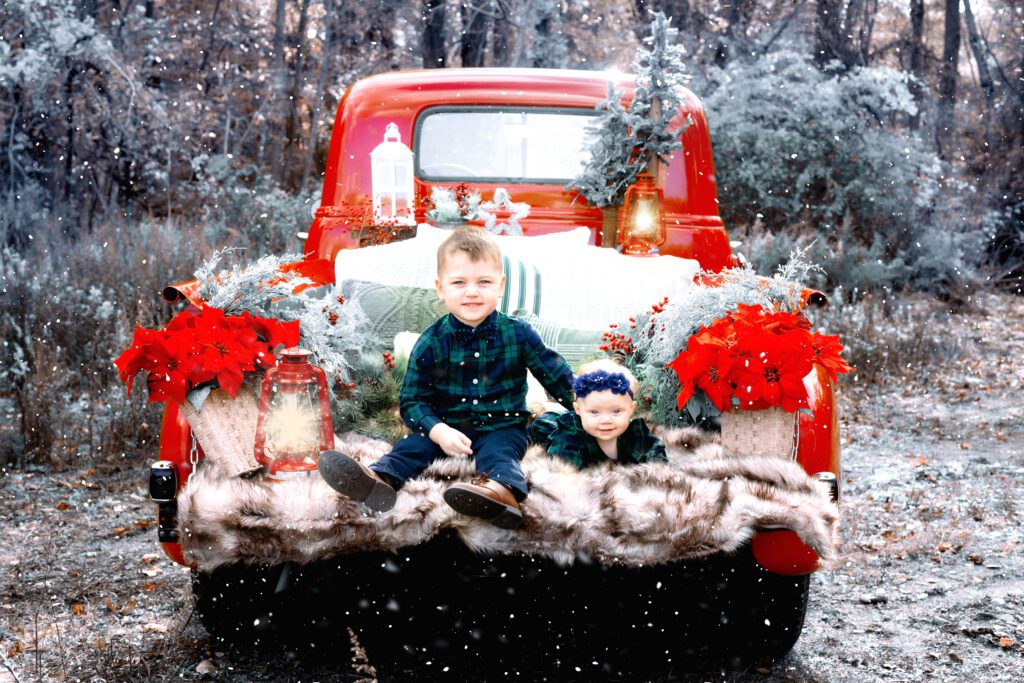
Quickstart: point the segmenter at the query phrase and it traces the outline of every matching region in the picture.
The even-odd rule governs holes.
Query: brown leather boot
[[[482,518],[500,528],[513,529],[521,527],[523,523],[523,517],[519,505],[511,491],[497,481],[490,480],[485,474],[475,476],[471,483],[458,483],[449,487],[443,494],[444,499],[449,506],[465,515]]]
[[[364,503],[370,508],[379,512],[390,510],[394,507],[397,496],[395,489],[374,472],[351,457],[336,451],[330,450],[321,452],[318,462],[318,469],[325,482],[335,490],[355,501]]]

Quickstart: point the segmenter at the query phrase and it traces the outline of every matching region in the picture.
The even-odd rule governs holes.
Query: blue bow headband
[[[600,369],[577,376],[573,383],[573,390],[577,398],[582,398],[594,391],[611,391],[616,394],[627,394],[634,399],[629,380],[623,373],[609,373]]]

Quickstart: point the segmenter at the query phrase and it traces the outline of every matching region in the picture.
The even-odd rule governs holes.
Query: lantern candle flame
[[[657,247],[664,243],[667,237],[662,214],[663,193],[651,174],[640,174],[635,184],[627,190],[622,208],[619,213],[618,242],[624,253],[632,255],[657,255]]]

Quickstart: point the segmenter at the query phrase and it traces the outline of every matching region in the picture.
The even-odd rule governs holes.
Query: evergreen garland
[[[300,347],[311,351],[313,363],[321,367],[327,375],[330,386],[351,382],[353,363],[349,358],[352,350],[370,347],[368,319],[360,306],[344,305],[344,299],[333,294],[333,286],[325,286],[295,294],[295,288],[313,284],[311,280],[295,273],[282,272],[282,266],[301,260],[301,255],[265,256],[244,268],[236,264],[228,271],[217,272],[217,267],[224,255],[234,249],[224,249],[217,252],[194,273],[199,283],[198,294],[208,305],[222,310],[228,315],[238,315],[244,311],[261,317],[274,318],[287,322],[298,320],[300,324]]]
[[[804,305],[802,297],[809,274],[822,269],[805,260],[807,248],[791,252],[789,261],[778,268],[772,277],[759,277],[749,263],[717,273],[702,270],[697,277],[714,282],[713,286],[695,286],[686,291],[682,298],[654,307],[646,313],[635,317],[635,326],[629,331],[628,342],[629,353],[618,358],[634,372],[641,384],[641,395],[654,423],[665,425],[689,424],[717,429],[718,410],[698,390],[682,412],[677,409],[676,398],[680,389],[677,376],[667,366],[687,345],[689,338],[703,326],[710,326],[714,321],[738,310],[740,304],[761,306],[770,311],[798,312]]]

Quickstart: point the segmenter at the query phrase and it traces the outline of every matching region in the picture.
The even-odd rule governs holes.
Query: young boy
[[[529,437],[533,442],[547,446],[548,454],[571,463],[580,469],[602,463],[636,464],[646,462],[668,462],[663,442],[651,434],[642,418],[631,419],[636,407],[635,397],[639,384],[634,375],[626,368],[609,359],[594,361],[582,366],[573,385],[575,395],[574,412],[547,412],[537,418],[529,427]]]
[[[545,345],[531,325],[495,311],[505,285],[500,247],[483,229],[467,227],[456,230],[439,246],[436,291],[450,312],[425,330],[413,348],[399,398],[400,415],[413,433],[396,443],[392,451],[367,468],[349,456],[330,450],[320,455],[319,469],[326,482],[339,492],[380,512],[392,508],[396,500],[396,490],[442,455],[474,457],[477,476],[472,483],[458,483],[446,489],[444,500],[459,513],[483,518],[502,528],[517,528],[523,523],[519,503],[527,497],[527,485],[519,463],[527,447],[526,370],[530,370],[553,397],[567,407],[572,404],[572,371],[562,357]]]

